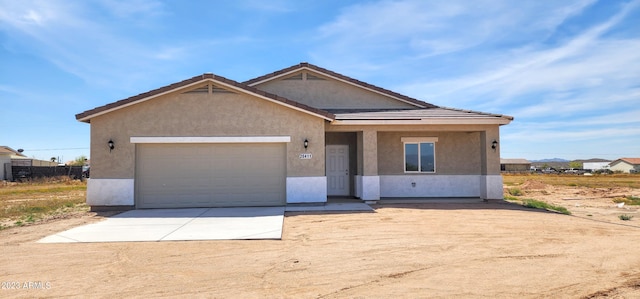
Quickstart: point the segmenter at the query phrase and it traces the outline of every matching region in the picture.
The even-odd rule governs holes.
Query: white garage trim
[[[291,141],[291,136],[227,136],[225,137],[130,137],[130,143],[172,143],[287,143]]]

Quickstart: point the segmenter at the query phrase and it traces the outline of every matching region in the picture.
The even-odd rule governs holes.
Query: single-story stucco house
[[[636,173],[640,172],[640,158],[621,158],[614,161],[609,164],[609,169],[612,171],[619,171],[625,173]]]
[[[91,124],[91,178],[88,182],[87,203],[94,208],[149,208],[263,206],[284,205],[290,203],[323,203],[333,196],[355,197],[365,201],[375,201],[382,198],[471,197],[486,199],[502,199],[503,191],[500,170],[500,145],[499,127],[513,121],[511,116],[440,107],[307,63],[301,63],[242,83],[208,73],[77,114],[75,119]]]

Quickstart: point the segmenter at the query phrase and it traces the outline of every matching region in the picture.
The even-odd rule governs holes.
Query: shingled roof
[[[441,119],[474,121],[473,120],[496,122],[490,119],[496,120],[501,124],[505,124],[514,119],[510,116],[443,107],[438,106],[409,97],[317,66],[309,63],[305,62],[262,76],[241,83],[224,77],[208,73],[200,75],[124,99],[83,112],[76,115],[77,120],[89,123],[91,118],[149,100],[162,95],[181,89],[185,89],[207,81],[216,82],[221,85],[263,98],[282,105],[323,118],[330,121],[338,120],[343,121],[385,120],[412,120]],[[352,85],[384,95],[415,106],[415,109],[395,109],[372,111],[365,109],[350,109],[350,111],[337,111],[315,108],[259,89],[254,86],[297,72],[301,70],[308,70]]]
[[[307,112],[332,121],[336,116],[324,110],[308,106],[303,104],[247,85],[227,78],[209,73],[205,73],[182,81],[165,86],[143,93],[83,112],[76,115],[76,119],[80,121],[90,122],[90,118],[119,109],[148,100],[155,97],[186,87],[196,85],[202,82],[211,81],[234,87],[245,92],[267,98],[277,103]]]
[[[634,165],[640,165],[640,158],[621,158],[617,160],[612,162],[611,164],[617,163],[619,161],[623,161],[629,164]]]

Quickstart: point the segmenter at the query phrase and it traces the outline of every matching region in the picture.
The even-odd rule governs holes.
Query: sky
[[[570,159],[640,157],[640,1],[592,0],[534,1],[490,0],[307,1],[263,0],[234,1],[88,0],[0,0],[0,145],[23,150],[26,156],[46,160],[55,157],[65,162],[89,154],[90,125],[76,121],[75,114],[204,73],[212,73],[241,82],[303,62],[308,62],[333,71],[440,106],[466,109],[515,116],[513,123],[501,127],[500,149],[502,158],[524,158],[532,160],[556,157]]]

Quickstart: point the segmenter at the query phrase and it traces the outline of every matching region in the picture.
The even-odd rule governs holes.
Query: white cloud
[[[629,83],[637,78],[640,71],[640,40],[600,40],[592,39],[588,42],[580,38],[579,42],[572,42],[558,48],[535,50],[528,53],[520,53],[515,57],[506,57],[502,63],[489,70],[482,70],[478,73],[473,73],[449,80],[445,80],[409,85],[402,88],[413,93],[421,93],[427,97],[444,97],[449,94],[456,95],[464,93],[488,94],[503,100],[531,92],[550,91],[565,91],[577,88],[591,88],[611,84],[620,85],[620,80],[625,83]],[[619,70],[629,70],[623,73]],[[576,47],[576,43],[582,44]]]
[[[502,134],[502,140],[507,139],[511,142],[534,142],[551,141],[561,143],[567,143],[579,141],[593,140],[594,141],[606,139],[610,139],[609,136],[615,136],[616,139],[625,139],[628,141],[630,137],[640,136],[640,128],[635,126],[626,128],[616,127],[593,129],[594,128],[579,130],[581,129],[573,129],[567,130],[558,128],[558,129],[549,128],[547,129],[534,126],[528,129],[524,128],[518,128],[518,131],[512,132],[507,132]]]
[[[521,2],[515,5],[509,1],[418,1],[408,0],[406,1],[379,1],[353,5],[345,8],[333,21],[319,28],[318,47],[312,54],[317,59],[330,64],[334,57],[341,57],[340,65],[351,64],[357,65],[363,61],[381,63],[386,61],[421,60],[431,57],[466,50],[483,44],[500,43],[505,38],[526,40],[538,35],[547,36],[561,23],[567,18],[579,13],[594,2],[590,0],[582,1],[544,3],[539,1]]]
[[[180,55],[184,55],[179,46],[163,47],[148,43],[129,34],[124,34],[117,21],[108,18],[100,20],[97,16],[101,11],[82,2],[52,1],[10,1],[0,12],[0,24],[15,43],[17,51],[29,51],[31,55],[39,56],[55,65],[59,68],[93,85],[112,85],[116,82],[125,82],[129,84],[145,76],[142,75],[161,67],[156,62],[160,60],[179,59]],[[132,3],[113,1],[102,1],[109,11],[120,17],[134,17],[139,20],[144,19],[141,15],[151,15],[160,13],[161,7],[154,1],[136,1]],[[129,27],[124,30],[134,30]]]
[[[397,82],[415,77],[414,83],[385,87],[440,105],[503,113],[516,116],[516,120],[504,129],[503,141],[530,144],[533,139],[558,143],[602,140],[605,135],[611,143],[623,143],[621,139],[638,139],[640,135],[637,106],[640,96],[637,80],[640,76],[640,38],[628,35],[610,33],[629,25],[631,12],[637,10],[640,1],[627,2],[617,7],[610,7],[614,13],[600,23],[584,22],[583,12],[596,1],[548,2],[537,1],[512,3],[498,1],[474,2],[455,1],[444,2],[420,1],[382,1],[350,6],[331,22],[319,29],[321,45],[312,54],[316,61],[352,74],[375,77],[400,77]]]
[[[56,23],[64,23],[70,16],[67,12],[73,7],[66,2],[57,3],[53,1],[14,1],[7,0],[0,1],[0,5],[3,9],[0,10],[0,22],[26,31],[30,28],[35,27],[42,27]]]
[[[437,104],[449,106],[468,107],[472,105],[474,109],[501,111],[517,117],[532,118],[552,115],[571,115],[587,111],[600,110],[606,113],[615,107],[626,107],[639,100],[637,80],[640,75],[640,39],[603,37],[609,30],[621,24],[631,9],[637,8],[639,1],[628,5],[608,20],[554,47],[530,46],[520,49],[488,53],[493,64],[483,65],[476,70],[469,73],[455,73],[460,76],[449,79],[433,80],[423,78],[417,83],[401,86],[400,91],[422,98],[431,99]],[[474,61],[462,58],[462,63]],[[603,102],[608,103],[603,108]]]

